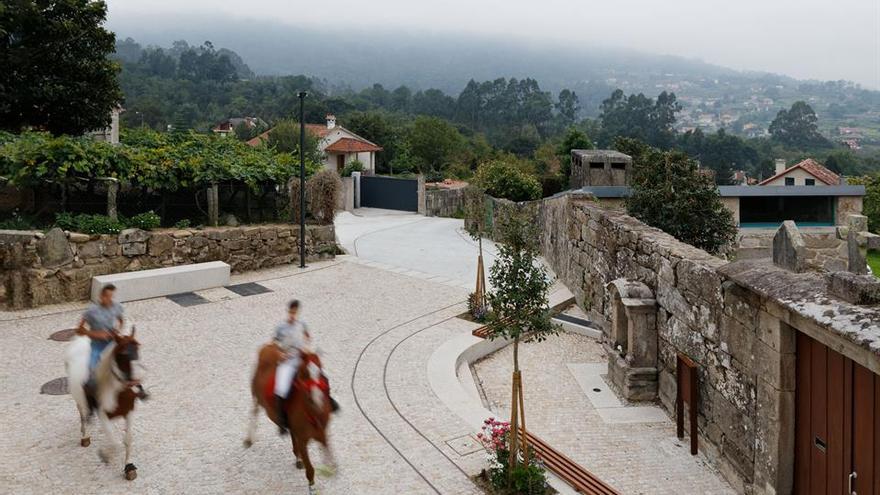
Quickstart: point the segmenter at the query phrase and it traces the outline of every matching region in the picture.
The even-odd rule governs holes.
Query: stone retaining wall
[[[455,189],[426,189],[425,194],[425,210],[424,214],[427,216],[448,217],[454,217],[463,214],[465,198],[465,188],[457,188]]]
[[[605,326],[605,338],[611,362],[618,358],[611,336],[613,281],[623,279],[643,284],[654,293],[656,308],[656,377],[653,385],[663,406],[674,416],[676,359],[680,352],[698,363],[700,386],[699,418],[700,448],[714,458],[723,474],[739,492],[784,493],[791,488],[791,456],[783,452],[793,443],[793,424],[780,419],[780,408],[794,406],[794,344],[781,329],[780,317],[784,310],[726,278],[718,269],[728,263],[618,211],[606,209],[584,196],[566,195],[542,201],[537,215],[543,228],[542,249],[545,259],[595,321]]]
[[[0,307],[17,309],[88,298],[91,277],[99,275],[212,261],[222,261],[231,265],[233,271],[238,272],[299,262],[299,228],[291,225],[261,225],[251,226],[211,228],[201,230],[166,230],[146,231],[130,228],[117,235],[88,235],[54,229],[45,234],[38,232],[0,231]],[[315,260],[333,257],[336,251],[334,226],[308,225],[306,239],[307,259]]]

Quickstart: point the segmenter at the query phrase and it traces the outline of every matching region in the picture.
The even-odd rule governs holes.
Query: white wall
[[[794,185],[801,186],[805,185],[805,179],[810,178],[815,179],[815,186],[824,186],[828,185],[799,167],[779,177],[771,182],[764,184],[766,186],[785,186],[785,177],[792,177],[796,180]]]

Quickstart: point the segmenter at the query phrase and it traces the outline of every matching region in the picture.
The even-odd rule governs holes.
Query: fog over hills
[[[681,57],[650,54],[610,47],[563,44],[556,42],[519,42],[513,37],[505,39],[476,35],[426,34],[409,31],[340,30],[294,27],[272,22],[209,17],[198,24],[170,18],[161,18],[131,22],[112,21],[109,25],[121,40],[130,36],[140,43],[168,46],[175,40],[183,39],[195,45],[209,39],[215,46],[228,48],[238,53],[257,75],[304,74],[324,79],[333,84],[347,84],[356,90],[376,82],[392,88],[403,83],[417,89],[436,88],[455,94],[471,79],[483,80],[501,77],[533,77],[546,89],[555,90],[587,83],[605,83],[610,79],[626,80],[637,85],[633,88],[652,93],[655,80],[662,78],[753,78],[763,76],[758,73],[744,73]]]

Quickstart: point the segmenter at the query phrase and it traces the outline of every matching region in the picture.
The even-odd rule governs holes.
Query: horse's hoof
[[[319,493],[318,489],[315,486],[311,485],[309,487],[309,495],[318,495]]]
[[[131,481],[137,478],[137,468],[132,464],[125,465],[124,474],[126,480]]]
[[[295,465],[297,469],[303,469],[304,467],[304,465],[302,461],[298,459],[297,458]]]
[[[86,437],[81,439],[81,446],[84,447],[88,447],[90,444],[90,437]]]
[[[246,439],[243,441],[243,445],[245,449],[249,449],[253,444],[252,440],[248,439]]]

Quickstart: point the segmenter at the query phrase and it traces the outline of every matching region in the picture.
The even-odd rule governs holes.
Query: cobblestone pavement
[[[541,343],[522,344],[520,348],[520,365],[522,370],[528,428],[559,450],[625,494],[722,494],[735,493],[701,454],[695,457],[690,456],[687,438],[682,442],[676,439],[674,422],[633,424],[607,424],[603,422],[567,367],[569,363],[594,363],[606,361],[602,348],[594,339],[573,334],[561,333]],[[502,417],[509,417],[510,384],[512,368],[512,347],[508,346],[475,364],[474,369],[491,408]]]
[[[303,301],[303,315],[311,327],[331,378],[332,390],[344,409],[331,423],[331,441],[340,465],[337,477],[317,480],[324,494],[479,494],[466,475],[478,472],[485,456],[469,447],[469,431],[442,406],[429,387],[424,366],[433,349],[454,335],[471,331],[474,325],[453,317],[464,311],[465,288],[343,260],[314,264],[305,272],[286,267],[235,276],[234,282],[258,282],[274,292],[242,297],[222,288],[199,292],[210,303],[184,308],[165,298],[126,303],[127,316],[137,324],[146,384],[153,398],[136,409],[133,461],[139,468],[139,478],[129,483],[121,477],[121,450],[117,462],[103,466],[95,453],[106,441],[95,427],[90,448],[80,448],[77,411],[70,396],[39,395],[41,384],[64,375],[63,360],[65,344],[48,340],[49,334],[75,325],[84,304],[69,304],[16,313],[0,313],[0,427],[4,442],[0,454],[0,493],[306,493],[305,474],[294,469],[289,440],[278,437],[269,421],[261,416],[255,445],[246,451],[242,445],[250,405],[249,382],[258,347],[268,339],[274,324],[284,316],[285,302],[295,297]]]

